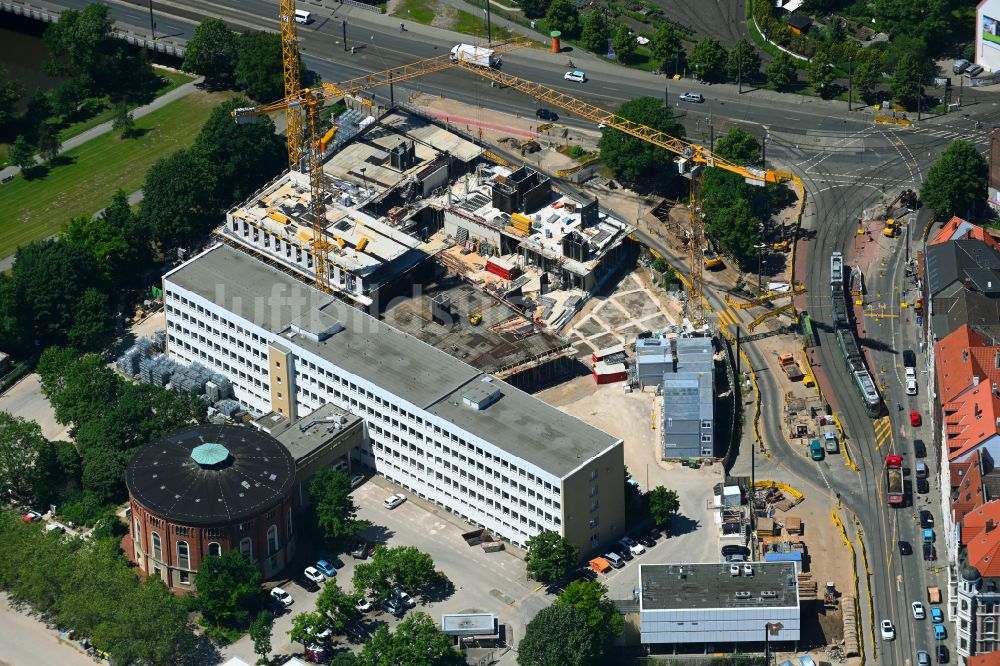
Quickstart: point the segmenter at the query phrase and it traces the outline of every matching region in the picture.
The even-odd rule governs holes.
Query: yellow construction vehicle
[[[723,265],[722,259],[713,251],[706,247],[702,247],[702,251],[705,269],[713,270],[722,267]]]
[[[898,233],[898,224],[895,219],[887,219],[885,226],[882,233],[886,237],[895,237]]]
[[[777,183],[794,178],[790,175],[734,163],[711,152],[706,147],[689,142],[648,126],[640,124],[550,87],[494,69],[480,67],[473,62],[458,60],[455,64],[470,72],[489,79],[505,88],[513,88],[531,96],[537,100],[575,114],[603,127],[614,129],[677,154],[681,174],[690,180],[691,238],[688,244],[690,278],[689,285],[690,319],[695,326],[703,326],[707,318],[702,291],[703,273],[703,261],[702,250],[704,243],[702,180],[704,167],[721,168],[741,176],[749,183],[762,186],[766,183]]]
[[[780,252],[788,252],[790,248],[789,240],[781,240],[773,243],[773,251]]]
[[[477,312],[469,315],[469,321],[473,326],[477,326],[481,324],[482,320],[482,314]]]

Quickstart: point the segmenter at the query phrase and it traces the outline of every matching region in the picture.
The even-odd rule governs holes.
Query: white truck
[[[467,44],[457,44],[451,50],[451,60],[454,62],[461,61],[468,62],[486,68],[495,68],[499,63],[499,58],[495,56],[494,50]]]

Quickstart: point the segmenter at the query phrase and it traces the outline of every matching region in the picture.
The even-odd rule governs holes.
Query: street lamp
[[[769,636],[777,636],[783,627],[782,623],[778,622],[770,623],[771,622],[765,624],[765,632],[764,636],[765,640],[765,666],[770,666]]]
[[[369,193],[366,176],[366,168],[362,167],[360,170],[362,177],[364,186],[365,194],[366,199]]]

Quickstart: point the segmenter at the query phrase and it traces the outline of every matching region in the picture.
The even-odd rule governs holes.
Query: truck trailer
[[[451,50],[451,60],[454,62],[460,61],[467,62],[486,68],[495,68],[499,63],[499,58],[496,57],[494,50],[467,44],[457,44]]]
[[[886,457],[886,485],[887,501],[890,506],[902,506],[904,502],[903,481],[902,457],[890,455]]]

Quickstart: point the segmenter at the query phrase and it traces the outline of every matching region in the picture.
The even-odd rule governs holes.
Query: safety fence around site
[[[845,528],[841,519],[835,510],[831,510],[831,517],[834,524],[839,530],[843,541],[851,554],[854,594],[853,599],[855,623],[854,645],[860,658],[860,665],[863,666],[865,659],[864,642],[861,638],[862,628],[860,621],[860,614],[857,607],[860,590],[857,572],[857,558],[855,550],[847,536]],[[849,655],[851,651],[851,638],[848,634],[845,627],[845,650]]]

